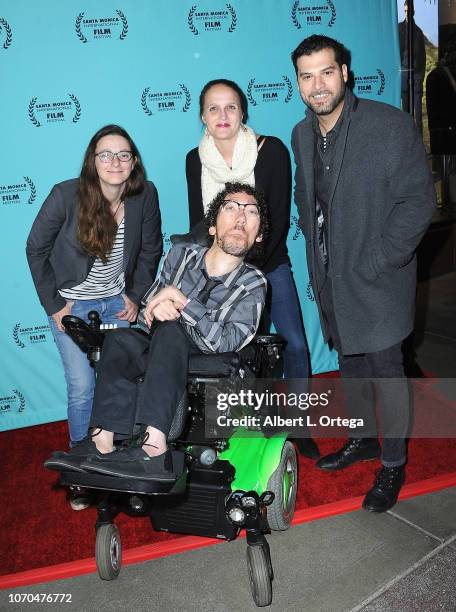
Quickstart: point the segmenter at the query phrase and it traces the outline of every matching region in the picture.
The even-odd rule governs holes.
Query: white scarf
[[[201,184],[204,213],[206,212],[210,203],[220,191],[224,189],[226,182],[237,182],[246,183],[254,187],[255,185],[254,168],[256,163],[258,152],[256,135],[250,127],[242,125],[239,130],[232,157],[232,169],[227,165],[216,145],[212,136],[206,131],[199,145],[199,154],[202,166]]]

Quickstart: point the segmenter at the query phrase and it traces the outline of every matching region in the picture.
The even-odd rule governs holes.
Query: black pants
[[[375,400],[379,407],[379,417],[383,440],[381,460],[386,467],[394,467],[404,464],[406,460],[406,448],[405,439],[409,428],[410,414],[410,402],[409,385],[405,376],[402,349],[402,342],[377,352],[349,355],[343,354],[335,317],[331,289],[331,280],[328,276],[320,294],[320,302],[332,342],[338,354],[341,379],[346,381],[344,388],[347,409],[351,418],[363,418],[365,434],[356,433],[356,437],[373,437],[377,431],[375,411]],[[381,379],[371,383],[365,379]],[[354,379],[361,379],[358,385]]]
[[[120,329],[107,335],[98,368],[91,422],[91,426],[122,434],[131,434],[136,423],[153,426],[168,435],[176,409],[186,389],[189,357],[201,352],[178,322],[166,321],[159,324],[151,337],[136,330]],[[144,382],[138,385],[137,378],[144,374]]]
[[[377,431],[375,412],[375,400],[380,408],[378,412],[383,439],[381,461],[387,467],[396,467],[406,462],[406,450],[405,439],[409,426],[410,397],[408,381],[405,377],[403,363],[402,342],[391,347],[377,352],[353,355],[345,355],[339,354],[339,364],[341,376],[345,382],[344,387],[347,408],[352,418],[363,418],[364,422],[365,437],[372,437]],[[362,379],[357,382],[353,379]]]

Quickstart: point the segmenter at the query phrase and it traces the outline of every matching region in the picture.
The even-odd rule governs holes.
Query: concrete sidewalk
[[[273,612],[295,611],[316,612],[367,611],[371,612],[452,611],[456,609],[456,488],[400,502],[392,511],[382,515],[372,515],[361,510],[345,515],[296,526],[286,532],[270,534],[269,538],[275,574],[273,585],[273,604],[267,609]],[[198,610],[202,612],[244,612],[258,610],[251,597],[245,559],[246,540],[239,540],[122,568],[119,578],[111,582],[102,581],[94,574],[0,593],[0,610],[41,610],[89,612],[107,612],[133,609],[137,612],[181,611]],[[63,604],[9,603],[9,595],[16,593],[70,593],[73,602]]]

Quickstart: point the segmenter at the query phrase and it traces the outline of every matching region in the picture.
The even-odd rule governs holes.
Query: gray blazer
[[[347,89],[345,103],[350,105],[349,112],[342,125],[335,154],[332,190],[329,205],[329,233],[328,237],[329,267],[335,313],[343,354],[374,352],[390,347],[405,338],[413,329],[416,282],[416,249],[429,223],[436,206],[435,190],[421,139],[410,116],[387,104],[365,100],[359,100]],[[314,244],[315,232],[314,147],[315,133],[312,124],[312,112],[308,111],[306,118],[295,126],[292,136],[292,145],[296,161],[295,198],[299,213],[301,227],[305,235],[309,273],[319,310],[324,337],[327,342],[328,335],[318,299],[324,276]]]
[[[55,185],[43,204],[33,224],[27,240],[26,252],[29,265],[40,301],[49,316],[65,307],[66,300],[59,295],[58,289],[72,287],[82,282],[87,276],[95,259],[84,252],[77,239],[78,205],[77,195],[79,179],[72,179]],[[139,305],[141,298],[154,280],[162,252],[161,220],[156,189],[152,182],[147,182],[143,193],[125,199],[124,267],[126,288],[125,292],[132,301]]]

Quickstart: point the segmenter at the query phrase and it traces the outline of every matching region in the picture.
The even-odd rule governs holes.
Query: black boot
[[[354,438],[348,440],[344,446],[339,451],[325,456],[318,460],[316,465],[319,469],[326,470],[339,470],[347,467],[359,461],[371,460],[379,457],[381,453],[381,449],[378,440],[374,438]]]
[[[387,467],[383,466],[381,470],[377,473],[373,487],[368,492],[364,500],[362,505],[364,509],[370,512],[380,513],[385,512],[394,506],[397,500],[400,491],[405,479],[405,465],[395,467]]]

